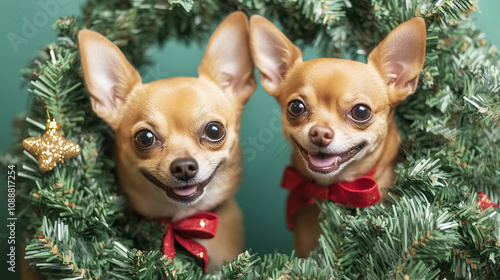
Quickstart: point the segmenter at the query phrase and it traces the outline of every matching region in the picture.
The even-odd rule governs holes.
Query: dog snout
[[[315,125],[310,129],[309,133],[309,137],[312,143],[318,146],[323,147],[329,145],[333,140],[334,136],[334,132],[331,128],[326,126]]]
[[[187,181],[195,176],[198,170],[198,164],[196,160],[192,158],[178,158],[173,161],[170,166],[170,170],[172,175],[178,179],[183,181]]]

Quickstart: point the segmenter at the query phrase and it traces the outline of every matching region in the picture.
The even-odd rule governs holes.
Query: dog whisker
[[[272,155],[272,159],[271,164],[276,164],[276,163],[287,149],[287,147],[291,146],[289,142],[285,139],[281,141],[281,142],[275,150]]]

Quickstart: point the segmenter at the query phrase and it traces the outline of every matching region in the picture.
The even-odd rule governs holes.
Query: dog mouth
[[[168,186],[163,183],[158,179],[148,172],[144,170],[141,170],[142,175],[146,178],[152,183],[156,186],[164,191],[169,198],[177,202],[187,204],[195,202],[204,192],[204,188],[209,184],[214,177],[219,168],[222,163],[220,163],[214,170],[210,176],[206,180],[196,183],[190,185],[182,186]]]
[[[319,151],[309,151],[302,146],[292,135],[291,138],[294,143],[298,148],[300,150],[301,154],[308,164],[309,169],[315,172],[322,173],[327,173],[338,170],[342,164],[350,160],[356,155],[366,146],[366,142],[362,142],[341,153],[332,154]]]

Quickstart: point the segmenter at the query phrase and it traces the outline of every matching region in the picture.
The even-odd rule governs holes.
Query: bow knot
[[[215,213],[203,212],[191,216],[182,220],[174,222],[167,218],[157,220],[166,226],[166,231],[163,243],[164,254],[167,258],[172,259],[176,256],[175,243],[176,242],[190,253],[199,258],[203,259],[204,269],[205,272],[208,262],[208,255],[205,247],[193,240],[193,238],[204,239],[209,239],[214,237],[216,233],[218,222],[218,217]]]
[[[292,218],[293,214],[304,206],[314,204],[314,199],[318,199],[322,201],[326,199],[348,206],[357,207],[361,208],[371,206],[380,200],[380,192],[376,180],[372,177],[376,169],[374,168],[364,176],[360,177],[353,181],[335,183],[328,187],[322,186],[310,180],[297,172],[288,166],[285,170],[281,186],[290,191],[287,201],[287,224],[289,229],[293,229]]]

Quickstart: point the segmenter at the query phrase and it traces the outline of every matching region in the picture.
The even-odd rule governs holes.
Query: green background
[[[247,105],[243,114],[242,129],[240,137],[244,154],[243,165],[244,169],[243,178],[237,198],[245,216],[246,242],[247,248],[252,248],[253,252],[271,253],[275,250],[289,254],[293,247],[292,234],[286,229],[284,217],[284,206],[287,193],[279,187],[283,169],[289,160],[290,148],[281,135],[281,129],[276,127],[279,122],[279,108],[276,102],[259,86]],[[0,151],[7,152],[12,145],[12,120],[27,110],[30,98],[26,88],[21,87],[20,71],[34,55],[48,43],[57,39],[51,27],[58,17],[64,15],[79,15],[83,0],[72,1],[68,0],[24,0],[5,2],[0,10],[0,56],[1,74],[0,129],[1,127]],[[140,69],[144,82],[175,76],[196,76],[198,66],[203,55],[205,44],[185,46],[181,43],[170,41],[163,48],[153,47],[150,54],[155,64]],[[478,28],[484,32],[486,39],[495,44],[500,45],[500,20],[497,15],[500,10],[500,0],[481,0],[480,5],[480,13],[474,14]],[[0,207],[0,274],[8,276],[1,279],[17,279],[7,270],[6,255],[8,253],[7,207],[5,195],[7,170],[0,170],[0,187],[1,191]],[[316,58],[318,54],[313,50],[309,49],[305,51],[304,59]],[[9,39],[16,36],[24,38],[16,44]],[[18,264],[15,269],[21,269]],[[18,254],[17,259],[23,258]]]

